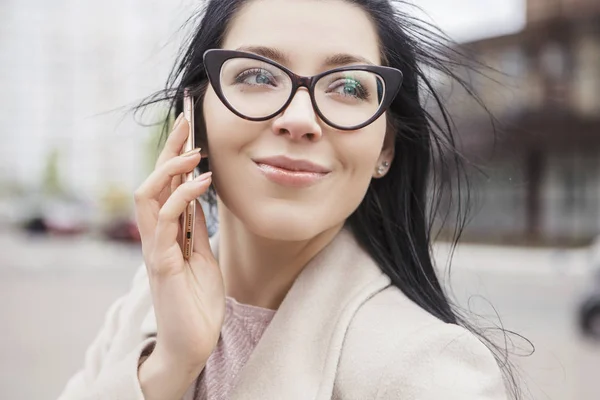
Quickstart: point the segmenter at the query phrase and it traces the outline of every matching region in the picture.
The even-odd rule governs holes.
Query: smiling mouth
[[[269,180],[277,184],[285,186],[298,188],[307,187],[317,183],[327,176],[330,172],[317,172],[301,170],[292,170],[278,166],[275,166],[270,164],[254,161],[260,172]]]

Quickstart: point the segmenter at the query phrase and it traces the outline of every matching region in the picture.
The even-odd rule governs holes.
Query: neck
[[[286,241],[268,238],[258,235],[251,231],[221,203],[220,199],[218,204],[219,214],[219,245],[218,252],[219,264],[223,274],[226,295],[232,297],[241,303],[272,309],[277,309],[281,303],[297,277],[310,260],[332,241],[342,227],[342,224],[326,230],[307,240],[295,241]]]

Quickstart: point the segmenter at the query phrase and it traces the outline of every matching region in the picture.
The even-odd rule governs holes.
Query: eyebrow
[[[235,50],[253,53],[270,59],[284,65],[290,65],[290,58],[283,52],[275,48],[262,46],[242,46]],[[323,63],[323,67],[329,68],[351,64],[361,64],[374,65],[372,62],[360,56],[344,53],[337,53],[327,57]]]

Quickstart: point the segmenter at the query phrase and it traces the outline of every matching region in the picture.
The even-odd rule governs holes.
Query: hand
[[[196,216],[193,252],[188,261],[184,259],[180,243],[181,234],[180,217],[189,202],[196,199],[208,190],[211,182],[210,172],[199,176],[192,182],[181,184],[181,175],[192,171],[202,159],[198,151],[191,155],[179,155],[185,143],[189,126],[185,119],[180,115],[159,157],[155,169],[135,193],[136,218],[141,237],[143,257],[147,268],[158,331],[156,346],[150,357],[161,360],[162,364],[176,367],[182,370],[200,373],[217,343],[224,318],[225,298],[222,274],[210,248],[204,213],[200,204],[196,201]]]

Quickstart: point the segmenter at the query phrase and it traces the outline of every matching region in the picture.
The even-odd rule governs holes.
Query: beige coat
[[[391,399],[414,400],[498,400],[506,398],[500,370],[488,349],[474,336],[463,328],[441,322],[420,308],[394,287],[369,256],[359,247],[350,233],[343,229],[332,243],[308,264],[296,280],[239,376],[230,400],[316,400],[335,399],[377,400]],[[145,269],[143,265],[136,275],[130,292],[115,302],[109,310],[103,327],[87,351],[83,368],[70,379],[59,400],[143,400],[137,377],[137,363],[143,349],[155,340],[156,326]],[[217,236],[211,238],[211,246],[216,250]],[[193,385],[183,399],[191,400]]]

